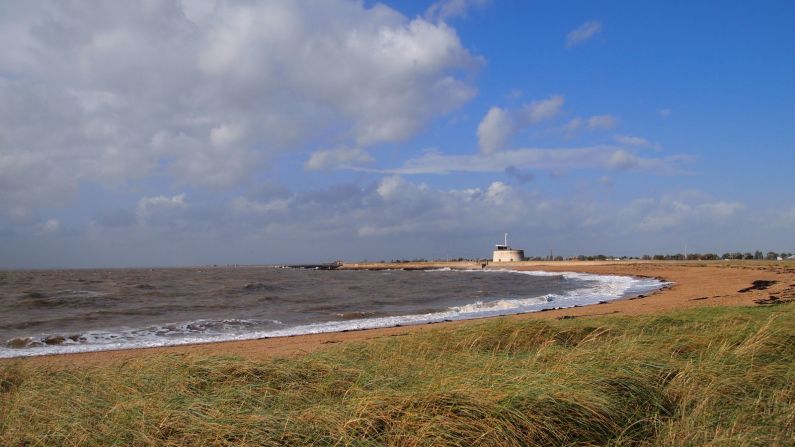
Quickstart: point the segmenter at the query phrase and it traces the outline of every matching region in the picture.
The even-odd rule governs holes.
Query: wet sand
[[[725,262],[702,262],[585,261],[581,262],[530,262],[503,264],[499,267],[523,270],[565,271],[588,273],[653,277],[672,282],[671,286],[651,295],[594,305],[493,318],[548,319],[575,318],[598,318],[605,315],[637,315],[706,306],[751,306],[766,305],[795,300],[795,262],[759,262],[749,261]],[[122,361],[155,354],[193,355],[234,355],[254,359],[300,355],[338,344],[421,332],[445,326],[469,324],[474,320],[324,334],[316,334],[266,339],[126,350],[56,355],[0,360],[0,365],[14,362],[63,367],[78,367]],[[424,268],[431,267],[472,268],[472,263],[434,263],[427,264],[373,265],[348,265],[349,268],[381,267],[386,268]]]

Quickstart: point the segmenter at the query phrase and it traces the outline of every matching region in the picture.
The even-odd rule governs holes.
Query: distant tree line
[[[545,257],[538,256],[524,258],[529,261],[562,261],[566,260],[587,261],[626,260],[676,260],[680,261],[685,260],[700,260],[704,261],[715,260],[776,260],[780,258],[785,259],[794,255],[794,253],[769,251],[766,253],[759,250],[752,252],[728,252],[720,255],[716,253],[689,253],[686,255],[681,253],[671,254],[665,254],[645,255],[638,257],[620,256],[610,256],[601,254],[593,255],[578,255],[565,258],[563,256]],[[491,258],[469,258],[459,257],[457,258],[435,259],[434,262],[490,262]],[[389,263],[397,264],[402,263],[415,263],[430,262],[424,258],[409,259],[394,259],[389,261]],[[381,264],[387,261],[381,260]],[[363,263],[368,263],[364,259]]]
[[[686,259],[684,254],[662,255],[645,255],[640,259],[651,260],[776,260],[780,258],[784,259],[794,254],[784,252],[780,253],[769,251],[766,254],[758,250],[753,253],[749,252],[728,252],[721,255],[714,253],[687,253]]]
[[[632,259],[626,256],[622,257],[607,256],[602,254],[590,256],[583,255],[579,255],[575,257],[570,258],[571,260],[590,261],[618,260],[619,259],[625,260],[626,259]]]
[[[640,257],[628,257],[624,256],[618,257],[601,255],[593,255],[589,256],[583,255],[571,256],[569,260],[591,261],[596,260],[629,260],[633,259],[650,260],[733,260],[776,260],[780,258],[785,259],[793,255],[793,253],[783,252],[779,253],[771,251],[764,253],[758,250],[753,253],[749,252],[728,252],[721,255],[714,253],[689,253],[686,255],[681,253],[671,254],[666,254],[644,255]],[[547,258],[532,258],[532,260],[549,260],[548,256]],[[553,260],[564,260],[559,255]]]

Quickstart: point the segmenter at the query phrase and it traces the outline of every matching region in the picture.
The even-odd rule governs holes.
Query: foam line
[[[85,332],[75,339],[66,338],[61,344],[18,348],[0,347],[0,358],[127,349],[278,337],[412,325],[526,313],[549,309],[589,305],[650,292],[659,289],[668,283],[656,279],[568,272],[521,271],[507,270],[465,270],[485,274],[498,272],[540,276],[561,276],[566,279],[587,281],[587,286],[564,293],[516,299],[505,299],[467,304],[432,313],[322,322],[286,327],[276,320],[202,320],[136,329]]]

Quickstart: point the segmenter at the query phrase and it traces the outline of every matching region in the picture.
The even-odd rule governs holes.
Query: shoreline
[[[619,299],[603,303],[502,316],[496,316],[391,327],[254,339],[76,353],[70,353],[0,359],[0,365],[16,363],[69,367],[77,367],[123,361],[155,354],[190,355],[234,355],[254,359],[303,355],[339,343],[359,342],[377,338],[400,336],[496,318],[539,319],[590,318],[609,315],[637,315],[706,306],[754,306],[759,301],[770,300],[772,296],[784,301],[795,299],[795,263],[727,263],[631,261],[574,261],[536,262],[489,264],[488,269],[534,270],[552,272],[569,272],[654,278],[673,283],[648,295]],[[413,270],[443,268],[480,270],[480,263],[440,262],[436,263],[366,264],[345,264],[341,269],[390,269],[401,268]],[[777,281],[768,288],[753,289],[753,283],[758,280]]]

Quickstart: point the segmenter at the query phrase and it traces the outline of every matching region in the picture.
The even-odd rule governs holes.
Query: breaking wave
[[[340,314],[351,319],[288,326],[276,320],[234,319],[213,320],[207,319],[138,328],[126,328],[109,331],[88,331],[76,334],[46,334],[35,337],[19,337],[6,341],[4,346],[0,346],[0,358],[167,346],[237,340],[245,340],[401,326],[517,314],[552,309],[581,306],[633,296],[658,290],[668,284],[657,279],[622,276],[564,272],[493,270],[466,270],[483,274],[498,272],[540,276],[558,276],[564,279],[583,281],[584,287],[562,293],[515,299],[497,299],[450,307],[442,311],[409,315],[367,317],[367,312]]]

